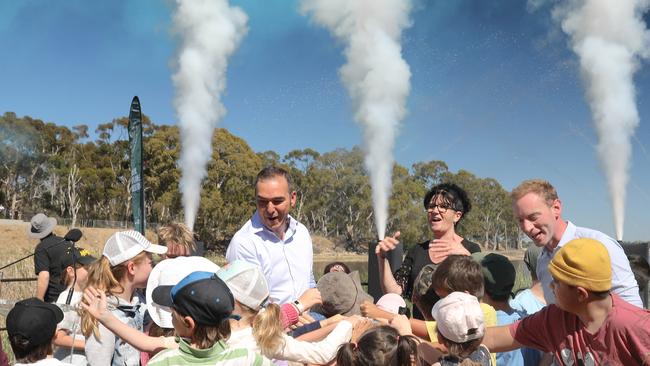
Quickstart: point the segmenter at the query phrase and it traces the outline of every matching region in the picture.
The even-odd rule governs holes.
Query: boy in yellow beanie
[[[548,267],[553,279],[552,287],[557,302],[528,317],[508,326],[488,328],[483,343],[493,352],[503,352],[522,347],[530,347],[553,353],[556,363],[562,365],[650,365],[650,311],[641,309],[622,300],[618,295],[611,293],[612,274],[609,254],[604,245],[597,240],[586,238],[571,240],[555,254]]]

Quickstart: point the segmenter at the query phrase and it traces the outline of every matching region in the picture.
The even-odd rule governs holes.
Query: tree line
[[[72,227],[80,219],[131,221],[128,117],[123,117],[98,125],[92,140],[87,125],[68,127],[6,112],[0,118],[0,203],[4,208],[4,217],[28,219],[27,215],[43,211],[55,216],[72,218]],[[323,236],[335,242],[340,249],[361,251],[368,242],[377,240],[373,216],[370,184],[363,163],[363,151],[357,147],[320,153],[312,149],[293,150],[282,157],[274,151],[254,152],[244,140],[223,129],[217,129],[212,137],[213,153],[201,191],[201,203],[194,229],[208,247],[222,252],[232,236],[255,210],[253,185],[257,172],[265,165],[278,165],[290,170],[299,201],[291,214],[307,226],[311,233]],[[393,170],[393,189],[389,207],[388,233],[400,229],[403,243],[415,244],[431,237],[422,200],[430,186],[443,182],[454,182],[468,191],[473,207],[456,230],[467,239],[480,243],[485,249],[509,249],[522,247],[522,236],[512,214],[509,194],[495,179],[478,177],[466,170],[451,172],[444,161],[415,162],[409,168],[395,163]],[[179,131],[176,126],[154,124],[145,116],[143,120],[143,134],[146,222],[163,223],[183,220],[183,209],[178,185],[181,173],[178,161],[180,150]]]

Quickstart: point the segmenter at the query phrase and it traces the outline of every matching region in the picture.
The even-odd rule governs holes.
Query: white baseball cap
[[[111,266],[115,266],[125,262],[133,258],[144,251],[157,254],[163,254],[167,252],[167,247],[159,245],[153,244],[140,233],[136,231],[130,230],[131,231],[116,232],[106,241],[102,254],[108,259]]]
[[[217,273],[218,277],[223,280],[231,291],[235,299],[239,302],[254,310],[259,310],[269,297],[269,290],[267,282],[259,266],[240,260],[236,260],[221,268]]]
[[[158,263],[152,270],[149,276],[145,293],[147,309],[153,321],[162,328],[173,328],[171,308],[154,303],[152,296],[154,289],[159,286],[174,286],[191,273],[196,271],[209,272],[215,273],[220,270],[220,267],[206,258],[197,256],[185,257],[180,256],[170,259],[166,259]]]
[[[485,331],[483,312],[476,297],[463,292],[453,292],[439,301],[433,306],[432,315],[437,323],[437,329],[444,337],[453,342],[462,343],[473,340],[483,338]]]

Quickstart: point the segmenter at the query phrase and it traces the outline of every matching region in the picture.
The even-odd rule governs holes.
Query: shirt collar
[[[259,215],[259,211],[256,211],[251,220],[252,233],[256,233],[265,232],[272,235],[277,237],[274,232],[270,230],[264,226]],[[290,215],[288,215],[289,224],[287,229],[285,233],[284,240],[282,241],[286,241],[290,238],[295,234],[297,225],[297,221]]]
[[[542,254],[547,253],[545,254],[551,255],[556,252],[569,241],[575,238],[576,226],[568,220],[567,225],[564,232],[561,237],[558,243],[551,252],[546,246],[543,247]]]
[[[190,345],[186,339],[177,336],[175,341],[179,344],[179,348],[182,353],[189,355],[195,358],[200,358],[202,359],[211,357],[213,355],[218,354],[226,350],[226,344],[221,340],[216,342],[212,347],[205,349],[201,349],[195,348]]]

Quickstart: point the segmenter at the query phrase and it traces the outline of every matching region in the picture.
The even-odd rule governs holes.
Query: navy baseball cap
[[[57,324],[63,320],[63,312],[58,306],[48,303],[36,298],[28,298],[17,302],[8,314],[6,320],[7,331],[10,337],[17,335],[24,337],[29,343],[29,348],[34,348],[51,342],[57,328]]]
[[[170,307],[174,309],[184,316],[190,316],[197,324],[204,325],[217,325],[223,320],[230,316],[234,308],[234,299],[232,294],[225,282],[219,278],[212,272],[203,272],[197,271],[190,274],[184,278],[177,284],[173,286],[159,286],[154,289],[152,293],[152,300],[158,305]]]
[[[76,247],[69,247],[62,259],[61,258],[62,270],[69,266],[72,266],[76,263],[80,264],[84,266],[92,264],[96,259],[88,250]]]

